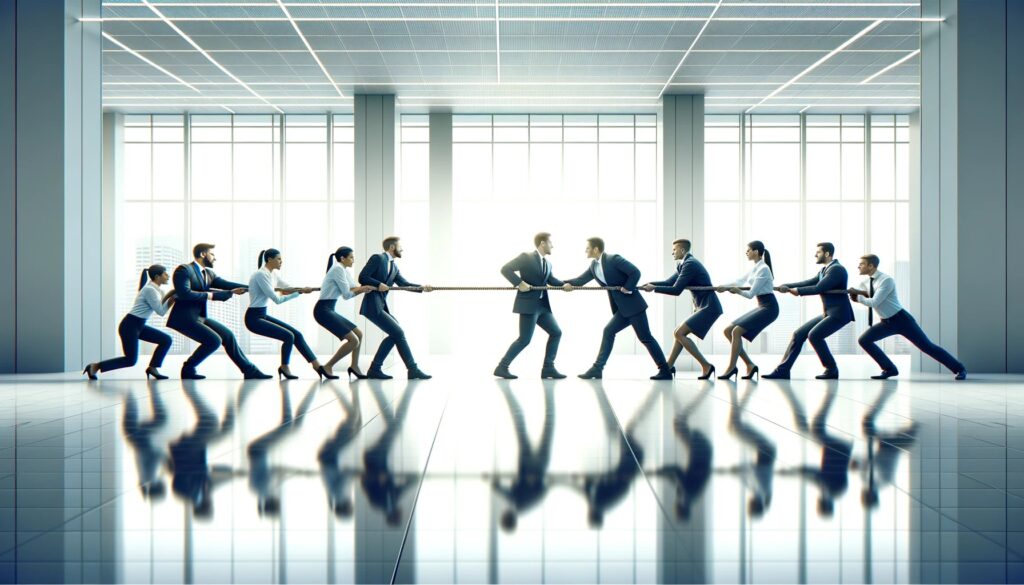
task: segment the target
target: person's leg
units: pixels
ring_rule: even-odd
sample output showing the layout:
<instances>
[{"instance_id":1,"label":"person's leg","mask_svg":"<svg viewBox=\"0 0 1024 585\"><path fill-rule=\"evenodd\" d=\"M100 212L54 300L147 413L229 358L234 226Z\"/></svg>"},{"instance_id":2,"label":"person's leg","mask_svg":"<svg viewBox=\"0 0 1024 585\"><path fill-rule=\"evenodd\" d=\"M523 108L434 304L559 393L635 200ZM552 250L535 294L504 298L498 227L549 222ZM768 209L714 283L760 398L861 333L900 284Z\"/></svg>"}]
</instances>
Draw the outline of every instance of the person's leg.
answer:
<instances>
[{"instance_id":1,"label":"person's leg","mask_svg":"<svg viewBox=\"0 0 1024 585\"><path fill-rule=\"evenodd\" d=\"M221 337L212 329L200 321L196 321L187 323L175 330L196 342L199 343L199 347L186 359L183 365L182 370L187 372L194 371L204 360L221 347L222 343Z\"/></svg>"},{"instance_id":2,"label":"person's leg","mask_svg":"<svg viewBox=\"0 0 1024 585\"><path fill-rule=\"evenodd\" d=\"M675 336L676 343L684 349L698 362L702 369L702 373L705 374L710 370L711 366L710 362L703 356L696 343L693 339L689 337L691 330L684 322L676 331ZM674 360L670 360L670 365L674 364ZM674 346L673 352L677 352Z\"/></svg>"},{"instance_id":3,"label":"person's leg","mask_svg":"<svg viewBox=\"0 0 1024 585\"><path fill-rule=\"evenodd\" d=\"M149 326L144 326L141 331L139 338L144 341L156 344L157 347L152 356L148 367L156 368L160 367L173 342L171 336L161 331Z\"/></svg>"},{"instance_id":4,"label":"person's leg","mask_svg":"<svg viewBox=\"0 0 1024 585\"><path fill-rule=\"evenodd\" d=\"M381 345L381 349L390 342L390 345L383 354L380 348L374 360L374 364L379 368L382 364L384 358L393 346L396 348L407 369L412 370L417 369L417 365L411 351L403 330L397 320L387 312L376 317L373 322L384 331L387 337Z\"/></svg>"},{"instance_id":5,"label":"person's leg","mask_svg":"<svg viewBox=\"0 0 1024 585\"><path fill-rule=\"evenodd\" d=\"M723 331L724 335L730 344L730 352L728 362L725 371L728 372L732 370L736 365L739 354L739 349L737 348L736 337L740 334L736 333L736 329L742 329L731 323Z\"/></svg>"},{"instance_id":6,"label":"person's leg","mask_svg":"<svg viewBox=\"0 0 1024 585\"><path fill-rule=\"evenodd\" d=\"M292 334L294 342L294 346L308 363L317 363L317 356L309 346L301 332L296 328L285 322L270 316L266 318L272 323L285 329Z\"/></svg>"},{"instance_id":7,"label":"person's leg","mask_svg":"<svg viewBox=\"0 0 1024 585\"><path fill-rule=\"evenodd\" d=\"M810 332L818 323L824 319L823 314L810 320L794 331L789 344L782 360L776 368L776 371L789 372L792 368Z\"/></svg>"},{"instance_id":8,"label":"person's leg","mask_svg":"<svg viewBox=\"0 0 1024 585\"><path fill-rule=\"evenodd\" d=\"M630 318L630 324L635 332L640 342L645 346L656 365L660 369L667 369L668 366L663 352L660 346L654 338L650 330L647 312L644 311Z\"/></svg>"},{"instance_id":9,"label":"person's leg","mask_svg":"<svg viewBox=\"0 0 1024 585\"><path fill-rule=\"evenodd\" d=\"M908 312L899 324L900 333L909 341L924 353L937 361L955 374L965 370L965 366L950 353L930 340L912 316Z\"/></svg>"},{"instance_id":10,"label":"person's leg","mask_svg":"<svg viewBox=\"0 0 1024 585\"><path fill-rule=\"evenodd\" d=\"M122 357L105 360L98 363L96 371L101 372L110 371L133 366L137 361L139 348L138 347L140 336L140 329L133 320L125 319L120 324L118 330L122 345L123 353Z\"/></svg>"},{"instance_id":11,"label":"person's leg","mask_svg":"<svg viewBox=\"0 0 1024 585\"><path fill-rule=\"evenodd\" d=\"M552 312L548 311L540 314L536 323L548 334L548 340L545 347L545 353L543 367L553 367L559 346L562 332Z\"/></svg>"},{"instance_id":12,"label":"person's leg","mask_svg":"<svg viewBox=\"0 0 1024 585\"><path fill-rule=\"evenodd\" d=\"M361 330L357 327L352 330L349 334L350 336L354 336L354 344L351 353L351 360L350 367L356 372L360 374L363 373L359 365L359 362L363 337Z\"/></svg>"},{"instance_id":13,"label":"person's leg","mask_svg":"<svg viewBox=\"0 0 1024 585\"><path fill-rule=\"evenodd\" d=\"M280 350L281 362L281 366L288 366L291 352L295 339L293 334L279 322L268 315L264 314L252 317L252 313L247 312L245 320L246 328L254 334L281 341L282 345Z\"/></svg>"},{"instance_id":14,"label":"person's leg","mask_svg":"<svg viewBox=\"0 0 1024 585\"><path fill-rule=\"evenodd\" d=\"M878 341L897 334L896 329L890 323L884 322L878 322L871 326L859 337L858 342L861 347L879 366L883 372L898 372L897 368L884 352L877 344Z\"/></svg>"},{"instance_id":15,"label":"person's leg","mask_svg":"<svg viewBox=\"0 0 1024 585\"><path fill-rule=\"evenodd\" d=\"M254 365L249 361L242 351L232 331L224 325L212 319L204 319L204 325L214 331L216 335L220 338L225 352L236 366L243 373L247 373L256 369Z\"/></svg>"},{"instance_id":16,"label":"person's leg","mask_svg":"<svg viewBox=\"0 0 1024 585\"><path fill-rule=\"evenodd\" d=\"M506 352L499 362L499 366L505 367L509 367L514 359L527 347L531 340L537 323L539 315L535 313L531 314L519 314L519 336L511 343Z\"/></svg>"},{"instance_id":17,"label":"person's leg","mask_svg":"<svg viewBox=\"0 0 1024 585\"><path fill-rule=\"evenodd\" d=\"M359 339L354 330L345 334L343 338L343 342L333 356L324 365L328 372L333 374L333 367L346 356L358 348Z\"/></svg>"},{"instance_id":18,"label":"person's leg","mask_svg":"<svg viewBox=\"0 0 1024 585\"><path fill-rule=\"evenodd\" d=\"M606 364L612 350L616 334L629 325L629 320L624 317L619 313L614 313L612 317L606 325L602 333L602 339L598 355L594 364L594 368L601 370Z\"/></svg>"},{"instance_id":19,"label":"person's leg","mask_svg":"<svg viewBox=\"0 0 1024 585\"><path fill-rule=\"evenodd\" d=\"M826 370L832 372L838 369L836 362L828 347L826 339L844 327L850 321L833 316L826 316L808 332L808 339Z\"/></svg>"}]
</instances>

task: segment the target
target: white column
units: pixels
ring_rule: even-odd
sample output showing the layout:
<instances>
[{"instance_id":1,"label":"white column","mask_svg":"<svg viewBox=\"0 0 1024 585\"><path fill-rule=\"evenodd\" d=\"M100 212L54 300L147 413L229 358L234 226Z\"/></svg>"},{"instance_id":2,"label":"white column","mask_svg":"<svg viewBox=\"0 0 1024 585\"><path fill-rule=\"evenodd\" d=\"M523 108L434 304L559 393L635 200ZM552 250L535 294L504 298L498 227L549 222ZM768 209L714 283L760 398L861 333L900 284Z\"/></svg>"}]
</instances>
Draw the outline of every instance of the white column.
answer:
<instances>
[{"instance_id":1,"label":"white column","mask_svg":"<svg viewBox=\"0 0 1024 585\"><path fill-rule=\"evenodd\" d=\"M452 115L449 111L429 114L429 169L430 181L429 190L430 252L431 256L429 278L431 283L452 284L451 264L454 257L452 245ZM430 348L432 354L449 354L452 347L451 338L452 296L440 294L431 298L430 326L431 330Z\"/></svg>"}]
</instances>

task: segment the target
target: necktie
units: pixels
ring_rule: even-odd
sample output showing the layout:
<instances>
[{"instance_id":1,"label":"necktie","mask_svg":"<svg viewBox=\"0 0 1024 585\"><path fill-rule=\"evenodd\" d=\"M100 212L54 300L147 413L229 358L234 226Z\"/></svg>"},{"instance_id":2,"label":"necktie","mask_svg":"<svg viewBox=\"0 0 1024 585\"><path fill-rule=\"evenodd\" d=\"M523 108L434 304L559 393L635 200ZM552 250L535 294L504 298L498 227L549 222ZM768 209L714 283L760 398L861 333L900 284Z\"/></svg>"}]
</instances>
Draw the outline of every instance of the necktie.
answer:
<instances>
[{"instance_id":1,"label":"necktie","mask_svg":"<svg viewBox=\"0 0 1024 585\"><path fill-rule=\"evenodd\" d=\"M547 270L546 264L546 260L542 257L541 258L541 262L542 274L546 276Z\"/></svg>"},{"instance_id":2,"label":"necktie","mask_svg":"<svg viewBox=\"0 0 1024 585\"><path fill-rule=\"evenodd\" d=\"M873 297L874 291L874 282L875 278L871 277L869 280L869 298ZM868 314L868 320L869 326L873 325L873 308L869 307Z\"/></svg>"}]
</instances>

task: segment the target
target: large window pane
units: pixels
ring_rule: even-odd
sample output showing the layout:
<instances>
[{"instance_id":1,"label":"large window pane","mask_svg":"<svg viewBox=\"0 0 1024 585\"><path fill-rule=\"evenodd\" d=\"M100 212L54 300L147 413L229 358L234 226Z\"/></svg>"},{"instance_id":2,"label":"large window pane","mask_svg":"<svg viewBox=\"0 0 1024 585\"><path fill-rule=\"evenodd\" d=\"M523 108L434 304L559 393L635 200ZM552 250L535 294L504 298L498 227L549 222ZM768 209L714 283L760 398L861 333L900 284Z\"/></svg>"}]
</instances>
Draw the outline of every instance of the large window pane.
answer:
<instances>
[{"instance_id":1,"label":"large window pane","mask_svg":"<svg viewBox=\"0 0 1024 585\"><path fill-rule=\"evenodd\" d=\"M191 160L191 194L193 199L212 199L223 200L231 198L232 188L232 144L212 144L193 144Z\"/></svg>"}]
</instances>

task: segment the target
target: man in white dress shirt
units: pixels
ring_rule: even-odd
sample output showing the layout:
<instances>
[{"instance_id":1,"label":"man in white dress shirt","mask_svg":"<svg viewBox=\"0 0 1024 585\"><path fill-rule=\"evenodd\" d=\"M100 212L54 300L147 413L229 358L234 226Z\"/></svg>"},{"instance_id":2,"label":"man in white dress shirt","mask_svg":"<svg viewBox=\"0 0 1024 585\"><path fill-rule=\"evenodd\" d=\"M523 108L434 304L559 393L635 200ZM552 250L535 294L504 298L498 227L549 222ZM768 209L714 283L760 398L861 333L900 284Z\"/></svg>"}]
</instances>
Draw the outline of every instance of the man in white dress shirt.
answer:
<instances>
[{"instance_id":1,"label":"man in white dress shirt","mask_svg":"<svg viewBox=\"0 0 1024 585\"><path fill-rule=\"evenodd\" d=\"M878 271L879 257L873 254L868 254L861 257L858 268L860 274L870 278L862 285L862 289L850 288L848 291L852 300L868 307L869 329L862 334L858 340L860 345L882 368L881 374L872 376L872 379L887 379L899 374L895 365L876 344L879 340L895 335L901 335L924 353L942 364L955 374L956 381L966 379L967 371L963 364L948 352L930 340L913 317L900 304L897 296L895 283L891 276ZM875 311L881 321L873 324Z\"/></svg>"}]
</instances>

